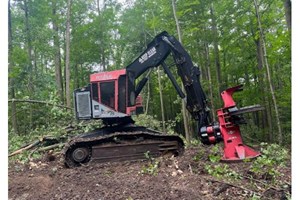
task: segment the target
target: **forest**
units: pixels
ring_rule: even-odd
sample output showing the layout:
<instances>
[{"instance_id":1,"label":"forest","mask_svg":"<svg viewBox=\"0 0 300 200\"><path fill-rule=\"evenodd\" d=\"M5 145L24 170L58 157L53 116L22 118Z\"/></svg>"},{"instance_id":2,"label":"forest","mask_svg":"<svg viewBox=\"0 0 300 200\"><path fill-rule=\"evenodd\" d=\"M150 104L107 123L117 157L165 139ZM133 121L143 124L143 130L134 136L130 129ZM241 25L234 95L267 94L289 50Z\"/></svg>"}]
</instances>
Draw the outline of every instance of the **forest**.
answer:
<instances>
[{"instance_id":1,"label":"forest","mask_svg":"<svg viewBox=\"0 0 300 200\"><path fill-rule=\"evenodd\" d=\"M101 71L108 71L125 68L143 51L155 35L165 30L179 39L190 54L195 65L199 67L201 72L201 83L207 96L214 119L216 110L222 106L220 92L227 88L240 84L244 84L244 91L235 95L235 100L240 107L259 103L266 108L264 112L255 113L248 116L247 130L244 136L259 141L274 142L282 144L290 144L291 138L291 8L289 0L283 1L258 0L254 1L198 1L142 1L138 0L122 2L111 0L79 1L42 0L38 2L31 0L8 1L9 61L9 135L27 135L36 131L40 132L73 119L73 90L89 84L89 74ZM181 101L167 76L158 67L150 76L150 80L142 92L145 115L158 121L159 127L163 127L184 135L189 141L196 137L193 133L194 126L192 122L187 123L188 128L184 129ZM48 104L28 103L28 100L48 102ZM61 105L66 107L52 106Z\"/></svg>"},{"instance_id":2,"label":"forest","mask_svg":"<svg viewBox=\"0 0 300 200\"><path fill-rule=\"evenodd\" d=\"M279 144L277 147L290 149L291 145L291 31L291 0L254 0L250 1L234 0L192 0L188 1L180 0L130 0L126 1L114 0L8 0L8 151L11 153L23 147L25 143L46 136L65 137L68 132L68 127L77 127L77 133L85 132L99 125L101 121L87 123L75 120L73 90L88 85L91 74L125 68L145 50L149 42L159 33L166 31L178 39L191 56L194 65L200 68L200 82L206 95L213 119L217 120L216 111L224 105L219 94L227 88L242 84L244 90L235 94L234 99L239 107L259 104L264 107L263 111L244 114L248 124L241 126L243 139L252 145ZM185 143L191 146L199 144L196 125L163 69L159 66L153 70L147 83L141 93L143 100L144 114L133 117L136 123L169 133L181 135ZM36 149L30 153L26 152L26 161L37 153ZM179 84L180 79L174 66L172 71ZM173 60L167 59L167 63L172 65ZM15 157L22 160L23 156Z\"/></svg>"}]
</instances>

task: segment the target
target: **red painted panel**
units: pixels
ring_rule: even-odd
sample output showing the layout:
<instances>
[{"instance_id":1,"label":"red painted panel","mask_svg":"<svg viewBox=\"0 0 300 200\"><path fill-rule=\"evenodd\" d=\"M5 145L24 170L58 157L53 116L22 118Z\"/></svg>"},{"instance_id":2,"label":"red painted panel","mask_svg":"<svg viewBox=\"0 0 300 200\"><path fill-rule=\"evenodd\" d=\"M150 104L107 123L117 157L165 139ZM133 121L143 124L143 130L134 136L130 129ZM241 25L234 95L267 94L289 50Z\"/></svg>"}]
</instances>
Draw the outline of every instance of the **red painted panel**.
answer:
<instances>
[{"instance_id":1,"label":"red painted panel","mask_svg":"<svg viewBox=\"0 0 300 200\"><path fill-rule=\"evenodd\" d=\"M221 93L221 96L223 100L224 104L223 108L228 108L236 106L236 105L235 101L234 101L232 96L234 92L241 90L242 86L243 85L240 85L230 88L227 89Z\"/></svg>"}]
</instances>

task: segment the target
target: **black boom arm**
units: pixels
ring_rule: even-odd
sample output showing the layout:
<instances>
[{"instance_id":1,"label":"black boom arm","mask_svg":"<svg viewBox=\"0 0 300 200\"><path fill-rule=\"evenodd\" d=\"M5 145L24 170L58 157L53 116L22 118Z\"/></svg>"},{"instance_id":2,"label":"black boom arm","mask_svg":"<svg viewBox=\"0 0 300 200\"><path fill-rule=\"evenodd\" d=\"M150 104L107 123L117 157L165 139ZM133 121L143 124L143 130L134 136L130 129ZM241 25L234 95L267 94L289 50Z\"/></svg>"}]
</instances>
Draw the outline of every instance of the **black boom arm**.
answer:
<instances>
[{"instance_id":1,"label":"black boom arm","mask_svg":"<svg viewBox=\"0 0 300 200\"><path fill-rule=\"evenodd\" d=\"M168 76L176 90L181 98L186 98L186 106L188 110L192 115L194 119L198 120L200 127L207 125L211 123L210 117L210 113L209 109L207 105L207 100L204 92L199 81L200 76L200 72L198 68L193 65L192 61L190 56L177 39L164 31L156 36L153 41L149 43L146 50L136 59L129 65L126 68L127 73L129 78L133 81L136 79L148 70L157 66L162 65L165 72ZM177 69L178 74L181 79L185 89L186 94L185 96L179 86L165 62L164 62L171 53L175 62ZM136 89L136 96L139 93L149 78L147 76L141 80Z\"/></svg>"}]
</instances>

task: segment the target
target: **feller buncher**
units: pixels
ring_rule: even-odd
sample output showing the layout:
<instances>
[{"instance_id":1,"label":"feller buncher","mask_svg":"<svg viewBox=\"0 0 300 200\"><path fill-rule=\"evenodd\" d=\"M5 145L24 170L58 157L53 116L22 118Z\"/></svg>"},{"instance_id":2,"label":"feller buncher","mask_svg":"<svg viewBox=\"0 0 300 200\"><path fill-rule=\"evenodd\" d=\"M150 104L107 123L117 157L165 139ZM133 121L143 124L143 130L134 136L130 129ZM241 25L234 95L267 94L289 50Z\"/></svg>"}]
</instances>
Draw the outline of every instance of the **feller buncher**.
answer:
<instances>
[{"instance_id":1,"label":"feller buncher","mask_svg":"<svg viewBox=\"0 0 300 200\"><path fill-rule=\"evenodd\" d=\"M145 153L149 153L150 156L156 157L166 153L171 153L175 155L180 155L184 149L184 143L180 137L176 135L170 135L144 127L135 125L131 117L134 114L138 113L142 110L140 94L148 79L150 72L156 67L161 65L178 94L186 103L186 108L198 125L198 135L202 143L208 145L223 142L224 146L222 159L226 161L234 161L258 157L260 153L247 146L243 143L240 131L240 124L246 122L241 114L262 110L262 106L256 105L238 108L232 96L234 92L242 91L242 84L225 90L221 94L224 105L217 112L218 121L211 121L210 112L205 94L200 83L200 71L198 67L194 66L190 56L178 40L164 31L156 36L148 45L146 50L124 69L107 72L94 73L90 75L90 84L85 87L74 90L76 118L82 120L101 119L106 126L75 137L69 140L63 151L66 166L73 167L93 161L104 162L132 160L141 159L145 158ZM184 86L185 93L182 91L171 72L170 68L165 61L171 54L179 76ZM144 74L144 77L137 83L138 78Z\"/></svg>"}]
</instances>

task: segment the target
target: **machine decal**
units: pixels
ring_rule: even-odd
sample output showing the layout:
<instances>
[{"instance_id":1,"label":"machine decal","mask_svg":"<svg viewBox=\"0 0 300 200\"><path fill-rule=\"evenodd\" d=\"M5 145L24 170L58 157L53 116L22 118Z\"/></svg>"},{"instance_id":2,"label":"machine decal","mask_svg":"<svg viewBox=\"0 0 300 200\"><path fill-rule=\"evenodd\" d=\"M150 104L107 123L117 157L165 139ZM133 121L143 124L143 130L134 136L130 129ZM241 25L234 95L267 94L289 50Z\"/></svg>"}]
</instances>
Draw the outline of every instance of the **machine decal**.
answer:
<instances>
[{"instance_id":1,"label":"machine decal","mask_svg":"<svg viewBox=\"0 0 300 200\"><path fill-rule=\"evenodd\" d=\"M157 48L153 47L150 49L144 54L139 58L139 61L141 64L148 60L149 58L156 54L156 49Z\"/></svg>"},{"instance_id":2,"label":"machine decal","mask_svg":"<svg viewBox=\"0 0 300 200\"><path fill-rule=\"evenodd\" d=\"M100 74L102 75L97 75L96 78L96 80L101 80L108 79L112 79L112 75L108 74Z\"/></svg>"}]
</instances>

